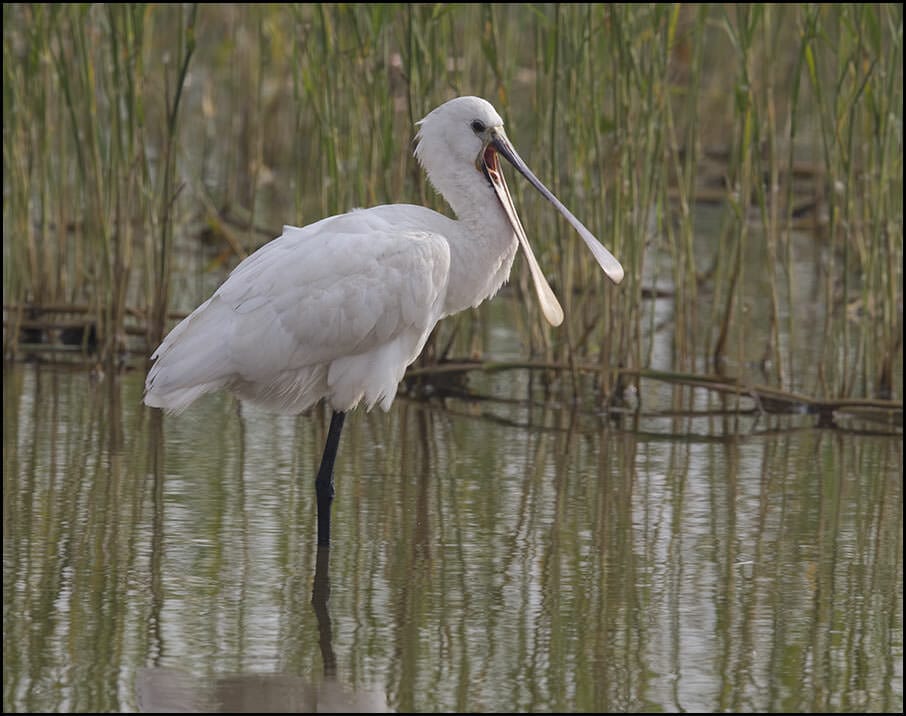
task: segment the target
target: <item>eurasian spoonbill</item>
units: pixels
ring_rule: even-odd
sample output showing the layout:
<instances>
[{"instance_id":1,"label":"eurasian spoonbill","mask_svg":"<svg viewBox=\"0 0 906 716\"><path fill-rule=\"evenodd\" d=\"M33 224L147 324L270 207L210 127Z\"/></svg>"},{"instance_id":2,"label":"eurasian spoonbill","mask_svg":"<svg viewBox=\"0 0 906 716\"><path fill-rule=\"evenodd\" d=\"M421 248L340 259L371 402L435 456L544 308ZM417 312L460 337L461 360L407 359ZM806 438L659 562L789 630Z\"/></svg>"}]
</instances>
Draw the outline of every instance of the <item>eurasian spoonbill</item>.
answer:
<instances>
[{"instance_id":1,"label":"eurasian spoonbill","mask_svg":"<svg viewBox=\"0 0 906 716\"><path fill-rule=\"evenodd\" d=\"M285 226L283 234L242 261L213 295L173 329L155 351L145 385L144 403L175 413L183 410L204 393L223 389L275 413L297 415L324 399L333 412L316 484L319 545L329 545L331 503L334 495L333 468L345 414L364 400L369 410L377 404L388 411L407 366L416 359L438 320L481 303L494 295L508 278L518 246L522 245L544 316L554 326L561 324L564 312L537 264L500 169L498 154L504 157L571 222L611 281L619 283L625 274L619 262L530 171L508 140L501 118L489 102L469 96L452 99L432 111L419 124L415 154L433 185L451 206L457 220L420 206L400 204L353 210L300 228Z\"/></svg>"}]
</instances>

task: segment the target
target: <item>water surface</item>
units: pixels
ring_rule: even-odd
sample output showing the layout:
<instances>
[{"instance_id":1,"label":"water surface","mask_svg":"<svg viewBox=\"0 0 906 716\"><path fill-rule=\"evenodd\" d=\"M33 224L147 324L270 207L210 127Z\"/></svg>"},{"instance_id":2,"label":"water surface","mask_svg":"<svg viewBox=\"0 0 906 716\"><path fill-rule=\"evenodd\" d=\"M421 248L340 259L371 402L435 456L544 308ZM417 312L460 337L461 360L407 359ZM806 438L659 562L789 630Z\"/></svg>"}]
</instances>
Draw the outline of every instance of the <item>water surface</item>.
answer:
<instances>
[{"instance_id":1,"label":"water surface","mask_svg":"<svg viewBox=\"0 0 906 716\"><path fill-rule=\"evenodd\" d=\"M207 396L181 416L164 416L141 405L142 372L96 378L85 372L21 364L6 366L4 377L4 710L323 710L331 705L351 710L569 711L642 710L902 711L902 437L842 432L756 416L636 418L541 402L397 400L390 413L351 413L338 457L333 547L319 559L314 543L314 479L328 416L275 417L241 406L227 396ZM524 375L487 379L510 382L504 393L520 396Z\"/></svg>"}]
</instances>

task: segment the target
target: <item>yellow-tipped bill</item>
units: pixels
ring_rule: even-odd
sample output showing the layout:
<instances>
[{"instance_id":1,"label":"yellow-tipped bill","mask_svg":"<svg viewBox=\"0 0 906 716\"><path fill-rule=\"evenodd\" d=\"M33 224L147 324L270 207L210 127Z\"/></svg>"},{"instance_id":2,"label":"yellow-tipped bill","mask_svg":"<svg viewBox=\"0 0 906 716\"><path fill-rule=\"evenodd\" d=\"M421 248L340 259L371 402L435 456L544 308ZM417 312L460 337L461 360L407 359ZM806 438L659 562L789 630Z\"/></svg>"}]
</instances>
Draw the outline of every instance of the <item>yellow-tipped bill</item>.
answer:
<instances>
[{"instance_id":1,"label":"yellow-tipped bill","mask_svg":"<svg viewBox=\"0 0 906 716\"><path fill-rule=\"evenodd\" d=\"M530 246L524 229L518 217L496 156L498 152L508 159L519 172L546 198L551 202L578 232L607 276L615 283L620 283L625 275L619 262L594 236L544 185L530 170L512 146L501 126L489 129L489 138L478 161L495 191L501 204L526 255L544 317L554 326L560 325L564 317L562 308L542 272Z\"/></svg>"}]
</instances>

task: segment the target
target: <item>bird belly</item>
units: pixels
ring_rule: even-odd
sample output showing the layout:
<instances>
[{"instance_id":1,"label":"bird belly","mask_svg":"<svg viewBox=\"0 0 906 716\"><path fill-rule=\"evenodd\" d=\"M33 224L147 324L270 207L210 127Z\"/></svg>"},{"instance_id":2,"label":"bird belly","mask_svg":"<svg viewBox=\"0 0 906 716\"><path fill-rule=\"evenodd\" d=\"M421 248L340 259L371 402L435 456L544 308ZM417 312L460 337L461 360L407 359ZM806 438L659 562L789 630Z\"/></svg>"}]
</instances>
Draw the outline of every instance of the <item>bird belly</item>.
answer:
<instances>
[{"instance_id":1,"label":"bird belly","mask_svg":"<svg viewBox=\"0 0 906 716\"><path fill-rule=\"evenodd\" d=\"M389 410L406 369L417 357L427 337L427 333L413 341L413 336L401 336L377 349L363 354L339 358L331 363L327 376L329 394L326 396L335 410L351 410L363 399L369 411L378 403L385 412Z\"/></svg>"},{"instance_id":2,"label":"bird belly","mask_svg":"<svg viewBox=\"0 0 906 716\"><path fill-rule=\"evenodd\" d=\"M251 402L267 410L281 414L295 415L305 411L324 398L335 411L350 411L363 401L369 411L377 404L385 411L389 410L406 369L419 354L430 332L422 336L402 335L378 347L357 355L343 356L329 362L283 370L270 376L255 375L237 376L228 387L239 399Z\"/></svg>"}]
</instances>

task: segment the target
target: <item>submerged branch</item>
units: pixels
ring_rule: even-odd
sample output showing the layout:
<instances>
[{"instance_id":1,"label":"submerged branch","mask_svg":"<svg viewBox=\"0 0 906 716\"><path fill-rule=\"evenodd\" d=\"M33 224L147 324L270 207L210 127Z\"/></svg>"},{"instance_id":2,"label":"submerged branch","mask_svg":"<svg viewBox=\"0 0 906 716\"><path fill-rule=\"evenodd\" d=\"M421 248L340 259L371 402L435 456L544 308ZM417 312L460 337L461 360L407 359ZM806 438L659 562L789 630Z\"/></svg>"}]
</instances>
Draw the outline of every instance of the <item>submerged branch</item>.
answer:
<instances>
[{"instance_id":1,"label":"submerged branch","mask_svg":"<svg viewBox=\"0 0 906 716\"><path fill-rule=\"evenodd\" d=\"M514 370L526 370L604 374L622 377L654 380L675 385L681 385L745 397L754 400L758 410L765 413L818 415L822 424L826 421L833 422L835 413L865 420L902 426L903 401L880 399L819 399L798 393L763 385L752 384L730 377L649 369L603 368L599 365L587 363L562 363L542 361L490 361L464 360L410 368L405 375L407 379L425 378L433 376L449 376L477 371L489 374Z\"/></svg>"}]
</instances>

